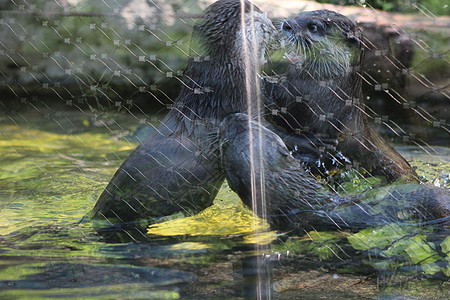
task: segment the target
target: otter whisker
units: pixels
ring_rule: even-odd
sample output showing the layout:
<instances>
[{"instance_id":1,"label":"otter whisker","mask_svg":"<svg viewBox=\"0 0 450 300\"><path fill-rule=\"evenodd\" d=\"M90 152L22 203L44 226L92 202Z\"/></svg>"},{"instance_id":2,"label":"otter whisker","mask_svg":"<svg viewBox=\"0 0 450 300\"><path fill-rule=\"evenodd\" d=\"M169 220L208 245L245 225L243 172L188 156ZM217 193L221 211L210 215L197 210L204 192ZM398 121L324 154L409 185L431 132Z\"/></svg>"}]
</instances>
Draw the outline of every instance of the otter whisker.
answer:
<instances>
[{"instance_id":1,"label":"otter whisker","mask_svg":"<svg viewBox=\"0 0 450 300\"><path fill-rule=\"evenodd\" d=\"M303 52L305 55L305 57L307 53L306 49L305 44L302 40L301 46L302 45Z\"/></svg>"},{"instance_id":2,"label":"otter whisker","mask_svg":"<svg viewBox=\"0 0 450 300\"><path fill-rule=\"evenodd\" d=\"M305 49L305 53L312 53L311 44L307 41L309 40L304 40L304 44L303 42L304 47L308 50L306 51Z\"/></svg>"}]
</instances>

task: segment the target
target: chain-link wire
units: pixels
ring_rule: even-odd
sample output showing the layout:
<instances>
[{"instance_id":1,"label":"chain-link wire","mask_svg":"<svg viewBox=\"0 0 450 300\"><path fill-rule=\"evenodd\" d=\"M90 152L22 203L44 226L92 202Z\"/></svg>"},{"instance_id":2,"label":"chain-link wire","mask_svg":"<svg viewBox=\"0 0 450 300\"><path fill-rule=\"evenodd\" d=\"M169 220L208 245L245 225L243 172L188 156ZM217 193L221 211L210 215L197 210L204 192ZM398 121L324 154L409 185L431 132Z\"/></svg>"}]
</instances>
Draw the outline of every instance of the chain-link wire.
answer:
<instances>
[{"instance_id":1,"label":"chain-link wire","mask_svg":"<svg viewBox=\"0 0 450 300\"><path fill-rule=\"evenodd\" d=\"M205 9L215 1L107 0L63 0L43 1L0 0L0 125L5 130L2 134L4 156L0 160L5 172L22 172L21 167L10 162L23 160L34 173L14 181L9 174L0 178L10 199L0 204L0 209L17 217L15 193L26 190L26 197L49 195L64 197L65 193L83 198L84 203L67 209L67 215L84 216L94 207L99 196L104 198L90 216L98 220L96 231L111 241L148 240L147 226L181 216L193 216L211 205L226 175L221 168L223 144L234 142L226 139L218 146L217 130L224 116L197 118L199 112L175 101L184 88L199 97L216 93L218 89L190 76L188 65L206 62L211 58L192 36L194 25L206 20ZM414 180L448 189L450 181L448 154L450 127L449 62L448 39L450 32L449 7L442 2L442 16L434 15L425 3L406 0L398 5L408 8L408 14L385 12L372 8L369 1L341 1L343 6L305 1L254 1L273 22L279 34L285 21L303 11L327 9L339 12L357 23L363 35L364 60L359 71L364 97L344 99L347 105L359 107L368 123L387 144L393 145L412 167L409 175L414 174ZM289 133L304 134L323 158L313 162L338 161L338 167L323 163L316 171L314 165L302 164L308 175L317 180L327 191L343 197L393 182L398 177L377 171L360 158L339 157L327 139L344 139L348 131L336 136L322 135L323 144L309 135L311 127L303 124ZM289 64L288 47L272 53L258 77L271 82L281 82ZM291 106L260 96L265 108L261 116L269 121L292 116ZM306 229L302 234L331 251L340 261L352 257L334 238L324 242ZM318 121L340 126L334 121L337 111L310 106ZM420 233L413 236L415 245L445 254L445 244L440 240L438 249ZM391 243L409 250L401 243L406 233L396 224L380 230L399 239ZM371 251L364 243L368 233L362 231L351 240L356 250ZM176 136L175 147L163 143L180 127L191 130L188 138ZM58 161L40 160L39 150L51 148ZM234 91L240 95L255 96L255 88L267 88L254 80L251 90ZM191 156L202 162L205 170L186 166ZM182 115L179 127L171 127L170 113ZM309 103L309 94L292 97L293 103ZM396 191L386 187L379 192L397 200ZM218 74L217 84L232 84L234 77L221 78ZM160 134L162 141L146 142L146 136ZM289 242L282 241L292 252L305 253ZM361 139L362 147L373 151L372 142ZM213 154L209 156L204 153L205 145L213 145ZM87 183L80 193L72 183ZM329 230L343 229L335 219ZM205 103L202 110L217 110L211 103ZM248 113L244 105L229 111ZM226 49L234 47L231 41L220 46ZM236 97L229 89L223 97ZM298 144L288 149L295 155ZM18 221L17 226L24 227L29 223ZM249 207L252 202L239 194ZM433 172L423 166L434 164ZM31 151L25 143L37 145ZM168 123L159 123L169 114ZM116 179L109 180L119 167ZM165 203L148 201L152 197ZM40 146L42 141L55 145ZM151 165L143 162L144 155ZM43 130L36 136L35 129ZM82 179L69 178L76 175ZM42 221L38 216L35 223Z\"/></svg>"},{"instance_id":2,"label":"chain-link wire","mask_svg":"<svg viewBox=\"0 0 450 300\"><path fill-rule=\"evenodd\" d=\"M142 109L170 105L176 96L183 68L189 55L189 35L195 14L200 14L206 3L191 1L182 4L176 3L133 1L110 2L82 1L37 1L33 4L4 1L2 5L2 103L7 109L30 106L38 101L58 99L58 103L74 106L89 103L93 108L101 110L97 103L104 107L128 109L133 106ZM377 94L383 94L383 98L398 103L399 107L437 129L447 132L446 115L438 111L428 111L429 99L448 98L447 83L444 76L447 71L448 57L444 44L447 24L445 17L436 17L417 4L417 22L407 16L393 24L389 24L389 17L368 7L360 10L367 15L358 18L366 23L364 34L374 36L367 72L368 89ZM417 134L388 123L392 120L382 107L389 104L376 104L377 99L370 99L368 105L379 109L371 118L378 124L382 123L401 139L415 144L426 145L426 138L422 143L416 139ZM293 3L287 2L278 9L268 10L269 14L277 17L284 12L283 8ZM372 57L384 58L377 64L371 62ZM412 88L407 91L414 96L405 96L405 84ZM309 7L298 4L299 9ZM271 5L263 2L262 8ZM355 9L348 11L354 13Z\"/></svg>"}]
</instances>

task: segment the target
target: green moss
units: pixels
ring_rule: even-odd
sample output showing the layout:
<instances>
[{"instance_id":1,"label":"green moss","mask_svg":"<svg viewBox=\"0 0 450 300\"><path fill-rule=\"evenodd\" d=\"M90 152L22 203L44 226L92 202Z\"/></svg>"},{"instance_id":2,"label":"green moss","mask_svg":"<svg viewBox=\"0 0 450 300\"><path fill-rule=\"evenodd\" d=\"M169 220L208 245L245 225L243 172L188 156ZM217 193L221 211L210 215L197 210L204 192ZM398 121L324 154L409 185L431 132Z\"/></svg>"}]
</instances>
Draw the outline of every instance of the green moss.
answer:
<instances>
[{"instance_id":1,"label":"green moss","mask_svg":"<svg viewBox=\"0 0 450 300\"><path fill-rule=\"evenodd\" d=\"M401 239L406 233L404 229L399 226L395 224L392 224L384 226L362 230L357 233L348 236L347 239L355 249L360 250L367 250L373 248L378 248L382 249L391 244L395 241Z\"/></svg>"},{"instance_id":2,"label":"green moss","mask_svg":"<svg viewBox=\"0 0 450 300\"><path fill-rule=\"evenodd\" d=\"M350 170L342 170L339 174L339 181L342 182L338 184L338 191L343 192L347 194L352 194L361 193L371 189L376 186L386 181L386 179L382 176L364 177L364 173L357 170L352 169Z\"/></svg>"},{"instance_id":3,"label":"green moss","mask_svg":"<svg viewBox=\"0 0 450 300\"><path fill-rule=\"evenodd\" d=\"M244 243L270 243L280 235L268 230L267 223L253 216L226 184L222 188L213 206L193 217L168 221L149 228L154 238L164 240L175 236L176 242L159 249L137 245L111 245L97 241L89 222L75 225L93 206L112 175L136 144L116 137L136 126L132 121L123 125L124 129L95 127L90 118L77 117L80 127L89 131L72 134L59 131L49 123L40 121L41 126L20 123L16 126L0 124L0 236L0 245L4 259L0 259L0 280L20 280L38 272L50 261L81 261L91 264L106 262L110 263L117 259L143 256L148 252L152 255L160 251L166 257L170 255L181 264L195 264L206 266L222 258L221 253ZM450 275L450 238L444 238L438 246L430 242L431 229L418 227L407 229L393 224L369 229L352 234L340 232L311 232L299 238L292 237L281 243L275 244L272 251L289 252L333 263L336 256L345 261L349 256L362 261L375 268L398 271L406 268L415 275ZM382 178L363 179L355 171L342 174L342 190L353 193L369 190L382 182ZM412 161L422 176L432 182L439 177L446 165L442 162L424 158L419 161ZM72 295L90 290L86 288L33 292L33 296L44 298L56 295ZM28 297L31 291L19 290L1 292L0 297ZM339 269L349 272L358 272L350 264ZM114 285L111 289L117 289L117 295L127 295L119 290L125 285ZM156 297L170 297L173 293L168 291ZM105 116L120 121L120 116Z\"/></svg>"}]
</instances>

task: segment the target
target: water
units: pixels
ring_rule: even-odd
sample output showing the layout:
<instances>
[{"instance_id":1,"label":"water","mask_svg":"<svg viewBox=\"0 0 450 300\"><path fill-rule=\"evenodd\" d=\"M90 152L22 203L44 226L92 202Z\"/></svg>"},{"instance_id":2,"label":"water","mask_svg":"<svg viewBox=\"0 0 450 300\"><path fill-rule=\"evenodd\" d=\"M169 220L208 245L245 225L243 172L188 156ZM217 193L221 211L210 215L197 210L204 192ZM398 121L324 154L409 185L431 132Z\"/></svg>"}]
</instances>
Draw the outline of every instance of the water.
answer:
<instances>
[{"instance_id":1,"label":"water","mask_svg":"<svg viewBox=\"0 0 450 300\"><path fill-rule=\"evenodd\" d=\"M252 213L242 205L239 199L225 184L213 206L193 217L168 221L150 228L152 242L117 244L104 242L97 236L90 223L77 223L93 207L98 197L119 165L137 144L137 139L132 133L139 127L142 116L133 117L126 113L98 115L76 111L48 112L41 108L38 112L34 110L3 116L0 122L0 298L48 298L52 297L89 298L231 298L254 297L257 293L263 298L347 298L370 299L383 296L404 295L445 299L449 297L448 268L449 256L442 257L438 255L450 250L450 237L440 244L440 249L426 248L425 240L433 234L432 229L423 228L413 233L396 228L397 236L392 235L392 228L380 227L351 235L338 232L308 232L301 236L288 236L269 230L266 222L253 217ZM402 148L403 153L417 168L418 174L433 184L449 187L449 148L438 147L432 156L417 148ZM363 240L365 245L357 242Z\"/></svg>"}]
</instances>

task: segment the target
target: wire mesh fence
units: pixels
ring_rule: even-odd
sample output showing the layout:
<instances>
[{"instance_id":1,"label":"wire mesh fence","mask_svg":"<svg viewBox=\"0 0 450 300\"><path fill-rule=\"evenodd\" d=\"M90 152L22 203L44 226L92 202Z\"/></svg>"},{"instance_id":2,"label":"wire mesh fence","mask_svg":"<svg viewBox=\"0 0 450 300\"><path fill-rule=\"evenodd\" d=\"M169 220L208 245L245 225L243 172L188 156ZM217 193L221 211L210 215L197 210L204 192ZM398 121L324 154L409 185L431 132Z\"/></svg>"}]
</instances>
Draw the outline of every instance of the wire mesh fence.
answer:
<instances>
[{"instance_id":1,"label":"wire mesh fence","mask_svg":"<svg viewBox=\"0 0 450 300\"><path fill-rule=\"evenodd\" d=\"M185 3L133 1L102 2L90 1L37 1L33 4L5 1L2 5L2 81L2 103L5 111L51 102L66 105L68 110L78 106L83 110L88 106L99 111L133 109L142 112L170 106L181 87L181 77L188 58L196 54L189 49L189 37L194 21L209 2L190 1ZM362 20L365 35L372 40L365 70L365 82L372 97L367 103L374 111L371 117L376 124L386 123L409 112L426 127L432 126L439 132L448 133L445 112L427 108L440 99L448 97L446 77L448 70L448 54L445 46L448 22L445 17L436 17L421 5L413 5L417 14L416 20L400 16L389 24L386 15L367 7L363 8L348 10L355 20ZM420 143L421 133L409 132L407 128L395 128L388 131L407 141L425 146L427 139ZM289 1L267 11L271 17L286 18L289 14L283 15L286 7L293 4ZM390 103L397 103L394 112L390 111ZM270 7L270 3L262 1L262 8ZM299 4L298 11L308 6Z\"/></svg>"},{"instance_id":2,"label":"wire mesh fence","mask_svg":"<svg viewBox=\"0 0 450 300\"><path fill-rule=\"evenodd\" d=\"M194 25L207 18L204 10L215 1L106 0L0 1L0 118L1 134L0 183L5 201L0 202L1 224L7 234L17 229L48 223L49 215L56 215L52 222L67 224L78 220L92 209L114 173L136 147L136 153L147 149L146 136L166 129L157 126L169 112L175 111L183 114L185 127L217 129L219 122L201 119L193 126L188 124L198 112L178 105L177 98L184 88L194 95L210 95L218 92L216 87L204 84L189 74L189 64L202 63L211 59L192 37ZM363 94L361 98L351 97L344 99L345 107L359 107L369 127L397 150L412 166L411 170L421 182L448 189L450 185L449 160L449 61L448 40L450 32L449 6L442 1L394 1L391 8L378 1L341 1L336 5L306 1L254 1L272 21L281 36L285 21L304 11L327 9L340 12L356 22L361 31L364 56L358 72ZM202 157L202 149L213 142L210 131L193 130L197 137L179 143L186 149L173 161L170 150L160 149L153 159L173 176L179 176L175 183L154 185L145 190L141 185L119 186L113 181L104 193L110 194L112 200L100 208L101 217L109 223L128 223L143 219L154 202L145 202L150 195L167 200L157 212L158 222L166 221L173 213L192 216L211 205L223 182L224 172L187 172L184 163L189 156ZM325 123L340 127L336 117L339 109L310 105L310 94L295 94L284 104L273 99L273 83L282 85L293 59L288 48L270 51L264 66L259 72L258 83L247 81L255 86L224 95L252 95L261 100L260 119L273 122L289 131L289 135L308 135L315 125ZM314 171L317 162L303 165L319 182L337 194L356 193L391 182L399 178L366 166L365 155L352 159L337 156L334 148L313 143L320 153L327 153L340 164L341 168L331 168L325 163ZM146 165L129 158L133 164L122 172L130 183L147 176ZM429 256L449 255L441 239L437 251L420 234L415 234L415 244L427 249ZM303 112L295 105L306 104L317 124L301 124ZM429 274L448 272L448 264L427 265L422 271ZM173 204L172 199L187 185L193 186L186 201ZM359 133L360 128L352 128L330 137L342 140ZM334 237L323 244L337 257L342 255ZM133 240L148 239L146 222L139 230L139 234L126 233ZM220 161L215 154L203 158L216 168ZM233 77L221 78L218 74L216 82L233 85ZM386 10L401 8L408 12L403 14L377 10L373 5ZM395 227L395 238L402 240L406 233ZM173 228L175 235L187 234L180 225ZM371 141L362 140L363 149L372 149ZM306 253L287 241L284 245L301 253ZM231 40L220 45L225 49L235 47ZM353 247L364 252L367 247L354 242ZM206 102L202 110L218 109ZM259 96L255 96L255 88L267 91ZM323 79L318 86L325 88L330 83ZM156 179L167 180L162 173L155 174ZM341 90L334 89L331 93L342 96ZM298 150L295 146L289 149L294 155ZM358 241L368 232L359 232ZM219 223L230 222L222 216ZM122 201L128 194L133 200ZM246 108L232 112L249 112ZM314 238L322 244L320 234ZM410 262L421 259L410 256Z\"/></svg>"},{"instance_id":3,"label":"wire mesh fence","mask_svg":"<svg viewBox=\"0 0 450 300\"><path fill-rule=\"evenodd\" d=\"M68 110L78 106L80 110L128 110L147 113L149 120L152 116L149 112L170 107L180 88L183 70L189 57L195 55L189 48L189 37L196 15L200 14L207 3L192 1L185 3L130 1L115 2L63 1L37 1L33 4L5 1L2 5L2 76L2 104L5 112L45 104L51 108L53 103L65 105ZM420 5L415 5L417 20L400 16L390 24L386 16L368 7L348 10L356 20L362 20L364 31L372 40L365 70L366 89L372 98L366 102L372 113L371 118L375 124L383 124L388 133L397 136L397 141L415 145L426 146L428 140L434 136L448 133L446 111L436 109L448 95L446 77L448 70L448 53L445 46L448 22L445 17L436 17ZM416 130L402 127L391 123L408 114L419 124ZM267 11L274 17L281 18L289 15L283 14L291 2L287 2ZM270 3L262 2L263 8L270 7ZM77 127L65 129L78 131ZM299 11L304 7L297 5ZM147 121L145 116L140 122ZM269 66L267 72L274 68Z\"/></svg>"}]
</instances>

